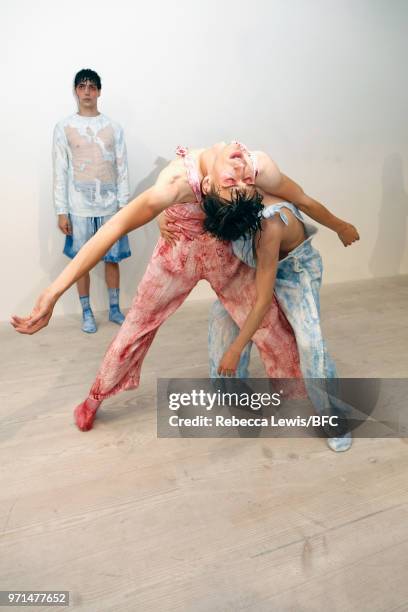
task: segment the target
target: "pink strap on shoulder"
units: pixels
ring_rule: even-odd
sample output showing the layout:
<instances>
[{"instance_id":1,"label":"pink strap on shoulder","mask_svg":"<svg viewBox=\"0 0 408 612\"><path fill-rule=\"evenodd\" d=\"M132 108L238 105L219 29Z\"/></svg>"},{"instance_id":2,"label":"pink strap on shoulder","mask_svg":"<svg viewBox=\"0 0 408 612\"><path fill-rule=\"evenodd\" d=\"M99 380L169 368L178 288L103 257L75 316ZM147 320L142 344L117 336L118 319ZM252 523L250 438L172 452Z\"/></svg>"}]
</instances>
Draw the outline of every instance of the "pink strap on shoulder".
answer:
<instances>
[{"instance_id":1,"label":"pink strap on shoulder","mask_svg":"<svg viewBox=\"0 0 408 612\"><path fill-rule=\"evenodd\" d=\"M196 197L197 201L201 203L202 199L202 195L201 191L199 175L196 162L193 158L189 155L188 148L180 145L178 145L176 149L176 155L183 158L189 184L191 187Z\"/></svg>"},{"instance_id":2,"label":"pink strap on shoulder","mask_svg":"<svg viewBox=\"0 0 408 612\"><path fill-rule=\"evenodd\" d=\"M240 145L239 146L243 151L247 153L251 161L253 168L254 174L254 178L256 178L258 174L258 167L256 155L250 151L248 149L244 144L236 140L232 141L233 145L234 144Z\"/></svg>"}]
</instances>

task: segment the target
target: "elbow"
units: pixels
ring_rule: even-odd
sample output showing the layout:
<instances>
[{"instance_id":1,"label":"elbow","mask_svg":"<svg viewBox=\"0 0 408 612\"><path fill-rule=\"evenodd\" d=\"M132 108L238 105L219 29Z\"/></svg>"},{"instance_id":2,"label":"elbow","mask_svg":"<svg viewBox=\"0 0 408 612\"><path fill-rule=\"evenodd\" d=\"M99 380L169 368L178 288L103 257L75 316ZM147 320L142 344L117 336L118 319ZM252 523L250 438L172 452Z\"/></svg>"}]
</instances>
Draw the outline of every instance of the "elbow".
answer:
<instances>
[{"instance_id":1,"label":"elbow","mask_svg":"<svg viewBox=\"0 0 408 612\"><path fill-rule=\"evenodd\" d=\"M147 222L152 220L158 216L163 210L157 203L151 202L147 202L147 203L145 207L145 211Z\"/></svg>"}]
</instances>

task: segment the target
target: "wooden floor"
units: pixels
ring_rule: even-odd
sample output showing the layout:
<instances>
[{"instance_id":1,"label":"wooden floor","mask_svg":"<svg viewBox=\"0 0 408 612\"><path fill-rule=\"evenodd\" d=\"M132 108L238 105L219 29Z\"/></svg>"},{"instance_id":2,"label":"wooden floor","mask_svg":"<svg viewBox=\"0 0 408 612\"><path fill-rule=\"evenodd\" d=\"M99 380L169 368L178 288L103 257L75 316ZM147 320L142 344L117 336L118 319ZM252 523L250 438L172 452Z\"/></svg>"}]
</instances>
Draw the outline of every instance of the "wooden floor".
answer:
<instances>
[{"instance_id":1,"label":"wooden floor","mask_svg":"<svg viewBox=\"0 0 408 612\"><path fill-rule=\"evenodd\" d=\"M161 330L146 360L140 390L117 395L105 403L93 431L81 434L72 423L72 407L86 395L102 355L117 328L106 321L106 313L99 313L100 330L92 337L79 332L79 317L56 318L47 330L31 338L18 335L5 323L0 326L0 338L3 357L1 395L2 411L0 437L0 589L70 590L73 609L89 612L235 612L243 610L262 612L400 612L408 610L408 443L399 439L356 439L350 451L339 455L328 450L323 439L156 439L155 377L205 377L207 372L206 329L208 302L187 303ZM357 282L324 288L322 302L324 325L329 346L343 376L407 377L408 373L408 276L392 279ZM258 357L254 358L253 375L264 375Z\"/></svg>"}]
</instances>

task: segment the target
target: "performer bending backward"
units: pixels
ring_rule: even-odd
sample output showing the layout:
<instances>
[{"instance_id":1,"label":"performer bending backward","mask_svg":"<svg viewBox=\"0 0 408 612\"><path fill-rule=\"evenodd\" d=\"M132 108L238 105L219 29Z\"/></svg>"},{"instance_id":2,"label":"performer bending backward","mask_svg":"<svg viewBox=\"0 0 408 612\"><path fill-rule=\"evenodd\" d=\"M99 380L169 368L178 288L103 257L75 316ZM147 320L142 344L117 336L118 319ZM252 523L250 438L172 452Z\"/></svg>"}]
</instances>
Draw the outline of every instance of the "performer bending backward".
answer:
<instances>
[{"instance_id":1,"label":"performer bending backward","mask_svg":"<svg viewBox=\"0 0 408 612\"><path fill-rule=\"evenodd\" d=\"M241 330L220 300L216 300L211 308L209 320L209 365L210 377L227 376L247 377L253 335L261 325L265 314L275 295L295 333L300 359L300 364L309 394L317 411L321 414L336 414L346 423L345 416L349 408L335 397L337 388L335 381L337 375L335 366L327 351L320 323L320 298L319 294L322 278L322 258L311 242L318 229L305 222L298 208L292 203L266 194L262 202L264 206L258 230L255 235L246 219L236 217L223 224L219 221L232 209L229 202L213 202L207 209L205 228L213 235L222 241L240 235L232 244L234 253L242 261L256 269L256 301ZM344 430L342 436L329 437L328 444L334 451L345 451L351 446L351 433ZM178 239L177 228L162 215L158 221L162 236L174 244ZM314 379L321 379L320 383Z\"/></svg>"},{"instance_id":2,"label":"performer bending backward","mask_svg":"<svg viewBox=\"0 0 408 612\"><path fill-rule=\"evenodd\" d=\"M236 324L242 329L256 299L255 271L234 256L230 240L238 239L243 232L236 230L236 220L241 219L250 233L258 230L263 195L269 194L293 202L309 216L336 231L346 246L359 238L354 227L331 214L325 207L305 194L299 186L280 173L276 165L265 152L250 153L245 146L235 142L228 144L221 142L207 149L188 150L182 147L177 148L177 156L160 174L155 184L137 197L111 219L89 240L55 281L41 294L31 314L24 318L13 316L12 324L19 333L34 334L49 323L56 301L74 282L93 267L116 240L130 231L144 225L165 210L168 222L180 232L180 239L173 245L160 237L124 323L108 349L87 399L75 408L76 426L85 431L92 427L96 412L102 401L120 391L138 387L143 359L159 327L181 304L200 278L208 280ZM301 377L299 357L293 332L274 297L265 312L262 324L252 336L259 350L269 377L293 378ZM232 226L226 240L221 241L204 230L206 214L215 210L216 223L225 228Z\"/></svg>"}]
</instances>

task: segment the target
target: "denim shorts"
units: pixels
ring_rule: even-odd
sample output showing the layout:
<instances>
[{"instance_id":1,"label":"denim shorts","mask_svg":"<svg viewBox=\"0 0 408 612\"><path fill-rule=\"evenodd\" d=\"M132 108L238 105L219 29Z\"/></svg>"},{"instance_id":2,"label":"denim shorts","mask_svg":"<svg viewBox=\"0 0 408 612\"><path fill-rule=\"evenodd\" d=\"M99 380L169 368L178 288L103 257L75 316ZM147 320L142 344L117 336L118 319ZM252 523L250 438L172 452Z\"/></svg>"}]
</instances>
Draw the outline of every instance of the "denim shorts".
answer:
<instances>
[{"instance_id":1,"label":"denim shorts","mask_svg":"<svg viewBox=\"0 0 408 612\"><path fill-rule=\"evenodd\" d=\"M77 254L80 249L99 229L107 221L115 215L109 215L98 217L82 217L70 214L68 214L72 230L72 234L66 236L63 253L71 259ZM130 257L131 253L129 243L128 236L124 235L116 242L115 242L102 259L104 262L117 263L126 258Z\"/></svg>"}]
</instances>

